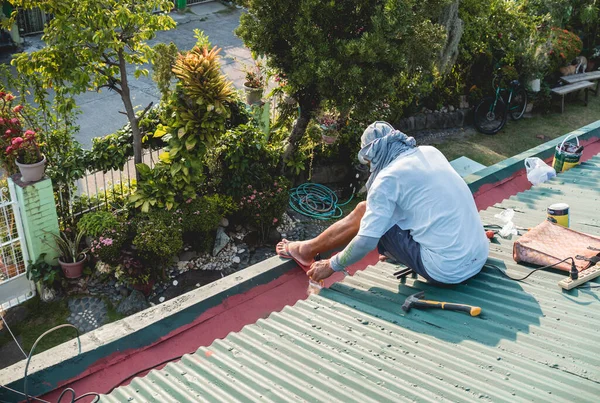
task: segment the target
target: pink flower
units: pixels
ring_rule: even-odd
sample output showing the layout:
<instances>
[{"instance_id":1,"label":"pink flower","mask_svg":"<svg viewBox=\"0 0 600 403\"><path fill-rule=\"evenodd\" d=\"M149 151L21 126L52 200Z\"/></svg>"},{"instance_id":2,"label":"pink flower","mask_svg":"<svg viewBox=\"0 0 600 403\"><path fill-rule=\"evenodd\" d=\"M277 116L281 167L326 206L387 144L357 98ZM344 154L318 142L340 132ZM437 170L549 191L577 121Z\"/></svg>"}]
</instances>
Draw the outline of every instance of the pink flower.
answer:
<instances>
[{"instance_id":1,"label":"pink flower","mask_svg":"<svg viewBox=\"0 0 600 403\"><path fill-rule=\"evenodd\" d=\"M16 147L20 146L23 142L24 141L23 138L19 137L17 137L12 140L12 144L15 148Z\"/></svg>"},{"instance_id":2,"label":"pink flower","mask_svg":"<svg viewBox=\"0 0 600 403\"><path fill-rule=\"evenodd\" d=\"M248 189L252 189L252 186L250 185L248 185Z\"/></svg>"},{"instance_id":3,"label":"pink flower","mask_svg":"<svg viewBox=\"0 0 600 403\"><path fill-rule=\"evenodd\" d=\"M251 198L249 199L254 200L255 199L255 195L253 195L249 197Z\"/></svg>"},{"instance_id":4,"label":"pink flower","mask_svg":"<svg viewBox=\"0 0 600 403\"><path fill-rule=\"evenodd\" d=\"M23 109L23 105L18 105L14 107L13 110L14 113L19 113Z\"/></svg>"},{"instance_id":5,"label":"pink flower","mask_svg":"<svg viewBox=\"0 0 600 403\"><path fill-rule=\"evenodd\" d=\"M276 187L278 186L278 182L276 180L274 183L275 188Z\"/></svg>"},{"instance_id":6,"label":"pink flower","mask_svg":"<svg viewBox=\"0 0 600 403\"><path fill-rule=\"evenodd\" d=\"M185 203L189 204L193 201L192 200L191 198L185 201L187 202Z\"/></svg>"},{"instance_id":7,"label":"pink flower","mask_svg":"<svg viewBox=\"0 0 600 403\"><path fill-rule=\"evenodd\" d=\"M20 122L18 118L12 118L10 121L11 124L16 125L20 125Z\"/></svg>"},{"instance_id":8,"label":"pink flower","mask_svg":"<svg viewBox=\"0 0 600 403\"><path fill-rule=\"evenodd\" d=\"M10 136L12 134L12 130L10 129L8 129L5 131L5 135Z\"/></svg>"},{"instance_id":9,"label":"pink flower","mask_svg":"<svg viewBox=\"0 0 600 403\"><path fill-rule=\"evenodd\" d=\"M13 148L12 146L8 146L5 151L6 151L7 155L8 154L12 153L14 149Z\"/></svg>"},{"instance_id":10,"label":"pink flower","mask_svg":"<svg viewBox=\"0 0 600 403\"><path fill-rule=\"evenodd\" d=\"M273 224L275 224L279 221L278 220L277 218L273 218Z\"/></svg>"},{"instance_id":11,"label":"pink flower","mask_svg":"<svg viewBox=\"0 0 600 403\"><path fill-rule=\"evenodd\" d=\"M255 190L254 189L253 194L256 194L258 192Z\"/></svg>"},{"instance_id":12,"label":"pink flower","mask_svg":"<svg viewBox=\"0 0 600 403\"><path fill-rule=\"evenodd\" d=\"M260 214L256 214L256 217L260 217Z\"/></svg>"}]
</instances>

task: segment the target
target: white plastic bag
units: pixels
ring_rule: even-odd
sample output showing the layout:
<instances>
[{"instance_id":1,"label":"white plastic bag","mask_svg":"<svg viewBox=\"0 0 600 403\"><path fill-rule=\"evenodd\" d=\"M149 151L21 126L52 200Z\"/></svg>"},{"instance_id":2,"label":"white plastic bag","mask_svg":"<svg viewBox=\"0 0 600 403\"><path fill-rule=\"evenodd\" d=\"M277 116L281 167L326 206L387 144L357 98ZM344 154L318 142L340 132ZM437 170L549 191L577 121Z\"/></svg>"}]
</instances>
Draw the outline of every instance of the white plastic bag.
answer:
<instances>
[{"instance_id":1,"label":"white plastic bag","mask_svg":"<svg viewBox=\"0 0 600 403\"><path fill-rule=\"evenodd\" d=\"M515 225L512 221L515 213L513 209L507 209L502 212L494 216L504 223L504 225L500 231L499 229L498 235L503 238L510 239L514 235L518 235L518 231Z\"/></svg>"},{"instance_id":2,"label":"white plastic bag","mask_svg":"<svg viewBox=\"0 0 600 403\"><path fill-rule=\"evenodd\" d=\"M555 169L546 164L543 160L537 157L533 157L525 159L525 163L527 174L527 178L533 185L537 185L543 183L557 175Z\"/></svg>"}]
</instances>

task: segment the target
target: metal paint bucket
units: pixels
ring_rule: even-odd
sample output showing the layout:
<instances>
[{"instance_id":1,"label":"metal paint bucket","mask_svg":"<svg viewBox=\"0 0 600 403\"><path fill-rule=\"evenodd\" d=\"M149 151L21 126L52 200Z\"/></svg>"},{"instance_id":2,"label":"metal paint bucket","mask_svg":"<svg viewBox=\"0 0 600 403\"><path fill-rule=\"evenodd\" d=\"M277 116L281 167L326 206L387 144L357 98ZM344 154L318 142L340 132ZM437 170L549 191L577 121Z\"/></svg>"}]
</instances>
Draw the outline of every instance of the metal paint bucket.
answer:
<instances>
[{"instance_id":1,"label":"metal paint bucket","mask_svg":"<svg viewBox=\"0 0 600 403\"><path fill-rule=\"evenodd\" d=\"M555 223L569 229L570 224L569 209L569 205L565 203L556 203L547 208L547 217L548 221Z\"/></svg>"},{"instance_id":2,"label":"metal paint bucket","mask_svg":"<svg viewBox=\"0 0 600 403\"><path fill-rule=\"evenodd\" d=\"M584 146L580 146L578 138L574 134L566 137L561 144L556 146L553 163L553 167L557 173L563 172L579 164L583 151ZM576 143L571 143L567 141L573 137L576 139Z\"/></svg>"}]
</instances>

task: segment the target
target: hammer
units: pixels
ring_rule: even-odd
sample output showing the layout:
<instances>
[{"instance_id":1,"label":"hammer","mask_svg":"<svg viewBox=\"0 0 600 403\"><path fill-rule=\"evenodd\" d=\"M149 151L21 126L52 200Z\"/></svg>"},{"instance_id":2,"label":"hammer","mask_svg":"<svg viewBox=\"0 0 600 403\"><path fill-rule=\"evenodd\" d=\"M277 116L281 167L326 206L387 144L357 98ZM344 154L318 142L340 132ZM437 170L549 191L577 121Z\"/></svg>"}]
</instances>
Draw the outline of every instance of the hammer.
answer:
<instances>
[{"instance_id":1,"label":"hammer","mask_svg":"<svg viewBox=\"0 0 600 403\"><path fill-rule=\"evenodd\" d=\"M402 306L402 309L407 312L412 308L423 309L440 309L464 312L468 313L472 316L477 316L481 313L481 309L482 308L468 305L451 303L426 300L420 299L424 297L424 291L422 291L412 295L407 298Z\"/></svg>"}]
</instances>

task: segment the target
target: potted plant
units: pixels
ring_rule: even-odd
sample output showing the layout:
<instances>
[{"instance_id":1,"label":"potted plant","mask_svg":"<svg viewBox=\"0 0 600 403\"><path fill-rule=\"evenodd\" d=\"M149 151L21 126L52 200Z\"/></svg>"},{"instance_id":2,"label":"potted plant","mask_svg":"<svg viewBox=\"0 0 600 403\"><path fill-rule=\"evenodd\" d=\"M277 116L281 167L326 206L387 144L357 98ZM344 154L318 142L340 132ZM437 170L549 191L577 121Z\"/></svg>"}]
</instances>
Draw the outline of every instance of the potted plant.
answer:
<instances>
[{"instance_id":1,"label":"potted plant","mask_svg":"<svg viewBox=\"0 0 600 403\"><path fill-rule=\"evenodd\" d=\"M60 233L60 235L52 234L54 236L60 255L58 261L66 277L71 279L81 277L86 259L87 248L81 248L82 241L84 237L84 231L75 232L68 229Z\"/></svg>"},{"instance_id":2,"label":"potted plant","mask_svg":"<svg viewBox=\"0 0 600 403\"><path fill-rule=\"evenodd\" d=\"M548 54L550 49L548 43L542 44L535 43L532 38L529 43L526 50L522 54L520 60L520 70L523 74L524 78L527 82L527 87L531 92L536 93L540 91L541 87L541 80L547 72L549 61Z\"/></svg>"},{"instance_id":3,"label":"potted plant","mask_svg":"<svg viewBox=\"0 0 600 403\"><path fill-rule=\"evenodd\" d=\"M44 176L46 161L39 148L34 130L24 130L23 123L28 120L25 114L23 105L11 106L15 98L11 93L0 92L0 144L4 151L2 162L5 169L9 174L15 172L17 167L22 176L22 181L27 182L34 182L40 180Z\"/></svg>"},{"instance_id":4,"label":"potted plant","mask_svg":"<svg viewBox=\"0 0 600 403\"><path fill-rule=\"evenodd\" d=\"M246 66L245 69L245 78L244 87L246 94L246 101L249 105L260 104L266 82L266 76L264 67L261 62L255 60L254 65L250 67Z\"/></svg>"},{"instance_id":5,"label":"potted plant","mask_svg":"<svg viewBox=\"0 0 600 403\"><path fill-rule=\"evenodd\" d=\"M58 267L52 265L46 262L45 258L46 254L41 254L34 263L29 261L26 274L27 278L35 284L38 294L47 303L51 298L46 297L51 295L54 296L53 285L60 276Z\"/></svg>"}]
</instances>

